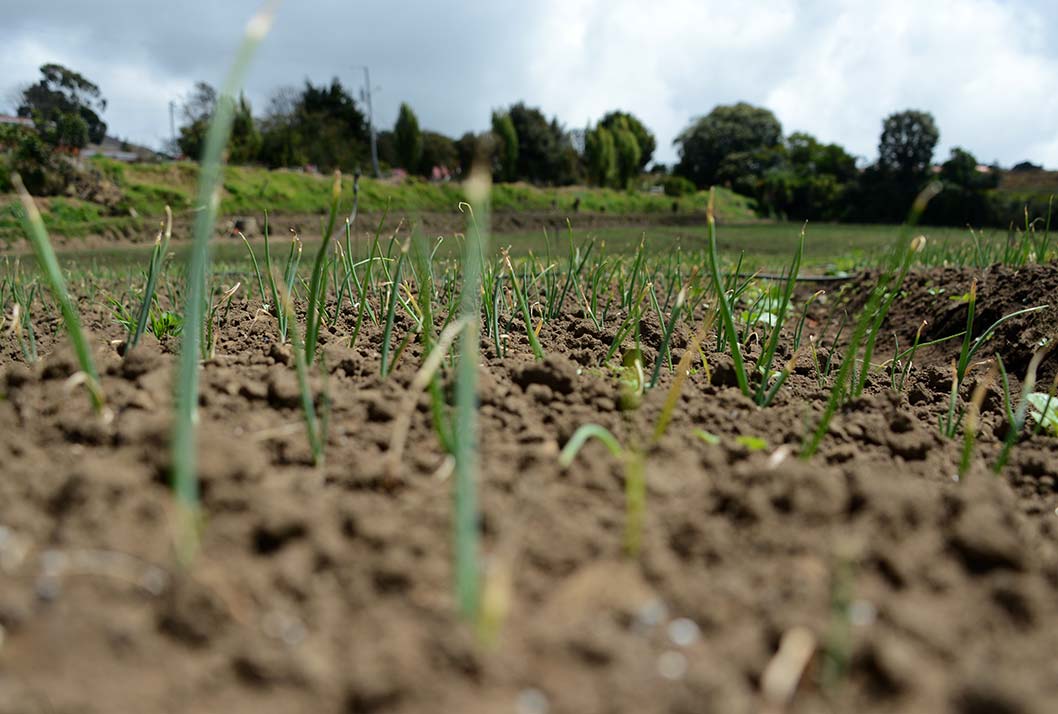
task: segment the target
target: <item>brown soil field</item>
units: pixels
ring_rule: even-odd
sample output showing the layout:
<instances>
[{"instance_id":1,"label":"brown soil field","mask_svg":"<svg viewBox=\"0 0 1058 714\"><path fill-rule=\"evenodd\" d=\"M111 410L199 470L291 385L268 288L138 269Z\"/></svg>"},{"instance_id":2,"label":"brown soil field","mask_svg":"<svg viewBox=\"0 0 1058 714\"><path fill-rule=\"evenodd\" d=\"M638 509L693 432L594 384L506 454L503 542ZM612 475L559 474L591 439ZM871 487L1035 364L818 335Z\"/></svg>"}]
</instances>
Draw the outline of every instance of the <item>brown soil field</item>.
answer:
<instances>
[{"instance_id":1,"label":"brown soil field","mask_svg":"<svg viewBox=\"0 0 1058 714\"><path fill-rule=\"evenodd\" d=\"M613 227L652 226L702 226L704 214L683 209L677 213L653 213L559 212L497 211L492 214L491 230L498 235L547 230L564 235L567 228L567 219L573 220L579 231ZM156 229L156 221L144 220L142 224L103 229L72 237L59 234L52 237L53 244L57 249L84 250L145 245L144 237ZM272 235L282 238L290 228L296 228L304 240L318 240L321 234L320 217L314 214L280 214L271 214ZM451 234L465 230L466 217L456 210L446 212L420 212L414 219L426 234ZM261 238L264 218L258 215L253 217L229 216L218 222L217 236L233 237L233 230L238 226L251 239ZM174 217L174 244L186 241L190 235L193 215L189 213ZM32 250L29 241L21 236L0 242L0 253L27 254ZM364 211L357 220L365 235L373 235L373 229L386 214ZM741 218L740 224L754 223Z\"/></svg>"},{"instance_id":2,"label":"brown soil field","mask_svg":"<svg viewBox=\"0 0 1058 714\"><path fill-rule=\"evenodd\" d=\"M113 419L101 420L68 378L78 369L53 317L40 323L42 361L27 367L10 333L0 341L0 714L99 712L335 712L568 714L746 712L923 712L1045 714L1058 703L1058 439L1042 432L1017 445L1000 476L991 469L1007 429L997 390L985 397L971 469L957 478L962 442L941 437L937 420L946 410L959 339L921 350L904 391L894 392L882 371L872 374L866 394L838 412L818 454L804 461L795 452L828 398L805 355L772 405L761 410L734 385L729 358L707 343L708 371L697 367L686 381L669 431L645 456L646 512L638 558L624 555L625 467L601 445L591 441L567 470L559 467L558 453L581 424L600 423L630 445L652 430L672 376L666 373L635 412L618 411L614 376L599 364L614 337L574 310L542 327L544 361L534 361L524 334L516 331L504 360L484 345L480 371L481 503L486 595L504 616L484 639L459 617L452 589L451 469L433 431L425 394L416 403L409 440L396 470L388 462L392 429L422 354L413 342L389 379L379 378L378 328L369 324L354 350L346 345L352 322L328 325L322 337L330 413L325 467L312 467L289 346L277 344L275 322L247 300L236 300L222 322L216 353L201 369L199 444L204 528L200 553L186 568L174 559L168 442L177 342L146 340L123 359L114 345L125 335L106 308L82 301ZM1019 308L1048 302L1053 307L1004 322L981 356L1003 355L1016 393L1033 350L1058 327L1058 266L913 272L882 331L908 345L923 318L929 322L922 341L962 330L967 305L955 300L978 277L978 326ZM866 274L814 309L806 331L821 331L831 315L864 294L874 278ZM652 316L640 325L647 365L652 364L663 330ZM678 357L691 336L681 325L672 341ZM1058 359L1050 355L1040 370L1049 386ZM719 437L715 445L696 437L697 428Z\"/></svg>"}]
</instances>

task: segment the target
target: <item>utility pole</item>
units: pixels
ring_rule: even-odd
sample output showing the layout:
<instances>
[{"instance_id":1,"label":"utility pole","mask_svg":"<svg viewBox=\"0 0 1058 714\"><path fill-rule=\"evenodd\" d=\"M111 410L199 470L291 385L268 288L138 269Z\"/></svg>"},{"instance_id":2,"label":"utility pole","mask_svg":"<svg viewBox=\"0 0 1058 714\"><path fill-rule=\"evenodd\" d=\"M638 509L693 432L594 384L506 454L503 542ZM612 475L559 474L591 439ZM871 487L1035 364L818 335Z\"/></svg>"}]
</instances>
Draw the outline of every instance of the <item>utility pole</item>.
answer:
<instances>
[{"instance_id":1,"label":"utility pole","mask_svg":"<svg viewBox=\"0 0 1058 714\"><path fill-rule=\"evenodd\" d=\"M176 144L175 115L175 102L170 99L169 104L170 137L171 141L170 150L175 150Z\"/></svg>"},{"instance_id":2,"label":"utility pole","mask_svg":"<svg viewBox=\"0 0 1058 714\"><path fill-rule=\"evenodd\" d=\"M363 66L365 81L364 88L360 95L367 105L371 155L373 174L375 178L380 178L380 172L378 160L376 134L373 119L372 96L372 88L368 66Z\"/></svg>"}]
</instances>

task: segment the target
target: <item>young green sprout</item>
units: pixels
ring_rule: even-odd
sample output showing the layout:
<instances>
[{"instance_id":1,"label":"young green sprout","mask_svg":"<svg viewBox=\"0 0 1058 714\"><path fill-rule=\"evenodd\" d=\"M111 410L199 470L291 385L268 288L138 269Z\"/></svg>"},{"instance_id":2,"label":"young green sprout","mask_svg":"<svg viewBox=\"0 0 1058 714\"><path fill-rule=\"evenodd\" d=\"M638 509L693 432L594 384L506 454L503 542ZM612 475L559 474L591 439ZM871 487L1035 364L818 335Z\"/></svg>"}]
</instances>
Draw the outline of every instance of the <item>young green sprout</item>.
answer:
<instances>
[{"instance_id":1,"label":"young green sprout","mask_svg":"<svg viewBox=\"0 0 1058 714\"><path fill-rule=\"evenodd\" d=\"M311 366L315 359L327 290L327 276L325 268L330 247L341 195L341 171L335 171L332 187L332 195L327 226L314 262L309 288L306 318L305 345L304 345L306 364Z\"/></svg>"},{"instance_id":2,"label":"young green sprout","mask_svg":"<svg viewBox=\"0 0 1058 714\"><path fill-rule=\"evenodd\" d=\"M50 288L53 297L59 306L66 330L79 363L80 369L93 406L97 413L103 413L104 397L87 338L81 326L79 314L70 297L56 256L49 239L40 213L18 174L13 174L12 180L22 205L23 228L29 238L38 263Z\"/></svg>"},{"instance_id":3,"label":"young green sprout","mask_svg":"<svg viewBox=\"0 0 1058 714\"><path fill-rule=\"evenodd\" d=\"M1021 396L1015 411L1012 406L1006 372L1000 359L999 366L1005 392L1005 409L1008 419L1008 430L1001 450L993 469L996 473L1000 472L1006 464L1012 449L1020 436L1025 425L1029 408L1034 402L1029 397L1033 392L1036 382L1038 368L1044 357L1049 353L1056 343L1052 340L1048 342L1037 350L1030 361L1023 381Z\"/></svg>"},{"instance_id":4,"label":"young green sprout","mask_svg":"<svg viewBox=\"0 0 1058 714\"><path fill-rule=\"evenodd\" d=\"M715 309L709 309L700 327L685 350L675 371L675 375L646 448L625 448L611 431L598 424L584 424L576 430L560 453L559 464L563 469L568 468L586 443L591 439L599 440L624 466L626 511L624 539L625 552L633 559L639 555L646 505L646 451L657 444L667 430L695 357L699 354L699 344L704 340L714 324L717 313ZM629 382L636 381L641 389L643 377L639 350L629 350L626 354L620 389L623 395L630 387Z\"/></svg>"},{"instance_id":5,"label":"young green sprout","mask_svg":"<svg viewBox=\"0 0 1058 714\"><path fill-rule=\"evenodd\" d=\"M466 184L467 195L483 215L482 230L475 221L471 204L465 205L471 216L466 238L463 265L463 281L460 312L466 323L461 341L456 371L454 449L455 468L454 491L454 539L456 592L460 610L465 618L473 620L479 616L480 595L479 532L477 498L477 486L479 467L477 410L477 373L479 358L483 257L487 250L491 184L491 177L479 166L472 173Z\"/></svg>"},{"instance_id":6,"label":"young green sprout","mask_svg":"<svg viewBox=\"0 0 1058 714\"><path fill-rule=\"evenodd\" d=\"M326 439L326 430L317 416L308 374L308 366L301 339L301 335L293 305L287 290L280 290L282 303L279 307L286 316L290 330L296 373L306 428L306 433L315 466L323 465Z\"/></svg>"},{"instance_id":7,"label":"young green sprout","mask_svg":"<svg viewBox=\"0 0 1058 714\"><path fill-rule=\"evenodd\" d=\"M149 264L147 281L140 309L134 330L130 335L127 341L127 352L136 346L147 328L152 306L154 302L158 279L162 271L172 233L172 212L168 204L165 208L166 217L164 230L159 231ZM154 335L158 336L157 330Z\"/></svg>"},{"instance_id":8,"label":"young green sprout","mask_svg":"<svg viewBox=\"0 0 1058 714\"><path fill-rule=\"evenodd\" d=\"M979 423L980 411L987 392L995 380L997 368L994 362L985 377L978 381L973 392L967 411L964 429L964 441L958 473L961 479L968 472Z\"/></svg>"},{"instance_id":9,"label":"young green sprout","mask_svg":"<svg viewBox=\"0 0 1058 714\"><path fill-rule=\"evenodd\" d=\"M230 137L234 114L234 98L255 50L270 28L276 4L272 2L250 20L235 60L224 83L207 134L202 156L197 193L195 219L187 271L186 303L182 335L183 341L178 368L172 442L173 484L178 507L176 545L178 555L184 563L193 557L198 547L199 496L196 472L196 439L199 356L206 299L205 291L209 260L209 244L219 207L223 152Z\"/></svg>"},{"instance_id":10,"label":"young green sprout","mask_svg":"<svg viewBox=\"0 0 1058 714\"><path fill-rule=\"evenodd\" d=\"M717 251L716 223L714 209L715 191L711 188L707 210L708 234L708 247L707 256L708 264L715 288L717 303L723 331L726 336L738 386L745 396L750 396L750 389L743 358L738 333L735 326L732 309L719 272L719 259Z\"/></svg>"}]
</instances>

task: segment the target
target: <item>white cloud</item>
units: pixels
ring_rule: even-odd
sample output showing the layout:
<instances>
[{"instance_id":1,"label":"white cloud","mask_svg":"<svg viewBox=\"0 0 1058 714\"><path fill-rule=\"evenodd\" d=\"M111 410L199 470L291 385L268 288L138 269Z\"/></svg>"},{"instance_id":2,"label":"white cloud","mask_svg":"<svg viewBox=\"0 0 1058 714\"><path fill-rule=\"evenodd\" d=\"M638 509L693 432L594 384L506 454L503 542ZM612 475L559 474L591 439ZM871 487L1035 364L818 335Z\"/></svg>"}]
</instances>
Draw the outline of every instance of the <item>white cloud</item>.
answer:
<instances>
[{"instance_id":1,"label":"white cloud","mask_svg":"<svg viewBox=\"0 0 1058 714\"><path fill-rule=\"evenodd\" d=\"M401 101L411 102L424 126L456 135L488 126L489 109L522 99L576 129L617 107L637 113L658 135L657 158L670 163L676 156L671 140L695 117L720 104L744 100L773 109L787 132L803 130L873 160L883 116L908 107L932 111L941 130L940 160L957 144L985 160L1010 164L1026 158L1058 168L1058 130L1051 118L1058 110L1058 56L1047 34L1058 15L1050 0L953 0L949 2L837 0L655 0L559 0L438 3L422 0L352 4L338 0L284 5L251 71L248 92L256 107L263 108L271 89L310 78L319 83L336 76L357 89L362 79L357 64L371 63L373 79L384 87L374 102L379 125L391 125ZM168 135L167 102L184 94L196 79L218 82L256 0L221 3L193 0L147 12L134 0L92 3L11 1L11 21L0 29L0 62L7 82L32 82L38 65L49 60L70 65L98 83L111 103L106 118L116 133L156 145Z\"/></svg>"}]
</instances>

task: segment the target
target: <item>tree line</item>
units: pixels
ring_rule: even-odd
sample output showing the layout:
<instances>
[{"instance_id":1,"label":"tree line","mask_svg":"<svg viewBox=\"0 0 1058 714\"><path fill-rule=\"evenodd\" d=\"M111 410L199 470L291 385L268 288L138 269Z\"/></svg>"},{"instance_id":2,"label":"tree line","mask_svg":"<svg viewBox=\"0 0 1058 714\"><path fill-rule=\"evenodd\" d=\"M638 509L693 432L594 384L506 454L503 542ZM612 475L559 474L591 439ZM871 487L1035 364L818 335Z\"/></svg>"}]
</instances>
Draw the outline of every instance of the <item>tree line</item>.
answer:
<instances>
[{"instance_id":1,"label":"tree line","mask_svg":"<svg viewBox=\"0 0 1058 714\"><path fill-rule=\"evenodd\" d=\"M1005 225L1023 210L1022 204L996 192L1001 171L997 165L983 169L971 152L959 147L937 168L933 156L941 133L929 112L906 109L883 119L876 162L863 166L839 144L822 142L805 132L786 134L772 111L743 102L720 106L692 120L674 141L679 159L671 168L654 161L657 138L639 118L623 110L610 111L593 125L572 129L521 102L493 111L489 129L455 138L423 128L412 106L401 104L395 125L377 132L377 155L383 166L430 178L460 178L478 161L489 162L496 181L556 185L588 184L624 190L655 186L674 198L718 184L752 198L761 214L794 220L902 222L916 196L927 183L940 180L944 190L928 205L924 221L957 225ZM264 112L256 117L244 95L237 99L228 161L274 168L312 166L325 173L337 168L350 173L370 165L370 129L365 112L337 77L328 84L305 83L275 91ZM17 114L33 119L38 131L15 140L0 133L0 147L14 145L12 162L41 187L47 171L32 172L32 165L47 165L49 151L61 153L103 138L107 126L100 117L107 105L98 87L80 74L58 65L44 65L38 82L23 89ZM200 81L182 104L179 134L170 152L198 158L219 97L211 85Z\"/></svg>"}]
</instances>

